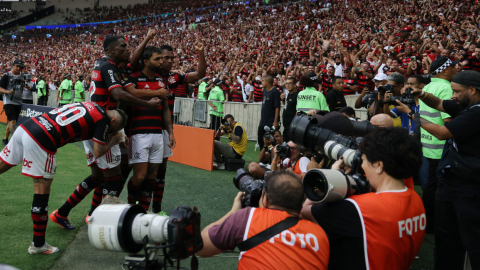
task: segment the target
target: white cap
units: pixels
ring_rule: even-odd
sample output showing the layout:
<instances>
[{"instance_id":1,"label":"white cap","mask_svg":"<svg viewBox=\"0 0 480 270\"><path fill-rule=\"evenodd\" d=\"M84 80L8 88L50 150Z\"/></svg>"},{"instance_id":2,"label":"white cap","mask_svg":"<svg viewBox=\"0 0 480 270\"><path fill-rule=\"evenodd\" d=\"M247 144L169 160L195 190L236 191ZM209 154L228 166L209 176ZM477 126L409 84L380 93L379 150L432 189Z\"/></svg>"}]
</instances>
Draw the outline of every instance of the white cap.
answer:
<instances>
[{"instance_id":1,"label":"white cap","mask_svg":"<svg viewBox=\"0 0 480 270\"><path fill-rule=\"evenodd\" d=\"M376 75L373 80L375 81L379 81L388 80L388 79L387 75L383 73L380 73Z\"/></svg>"}]
</instances>

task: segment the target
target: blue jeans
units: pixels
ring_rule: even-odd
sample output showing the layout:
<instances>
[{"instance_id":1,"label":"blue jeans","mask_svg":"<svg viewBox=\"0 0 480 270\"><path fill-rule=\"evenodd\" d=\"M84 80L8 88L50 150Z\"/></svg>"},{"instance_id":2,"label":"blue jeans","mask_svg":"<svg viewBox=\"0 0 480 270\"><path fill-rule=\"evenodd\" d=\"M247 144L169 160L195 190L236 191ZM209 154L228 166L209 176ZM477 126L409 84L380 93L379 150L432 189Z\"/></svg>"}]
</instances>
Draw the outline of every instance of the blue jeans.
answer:
<instances>
[{"instance_id":1,"label":"blue jeans","mask_svg":"<svg viewBox=\"0 0 480 270\"><path fill-rule=\"evenodd\" d=\"M427 158L423 156L422 157L422 165L419 172L419 179L422 189L424 189L428 181L429 177L429 163Z\"/></svg>"}]
</instances>

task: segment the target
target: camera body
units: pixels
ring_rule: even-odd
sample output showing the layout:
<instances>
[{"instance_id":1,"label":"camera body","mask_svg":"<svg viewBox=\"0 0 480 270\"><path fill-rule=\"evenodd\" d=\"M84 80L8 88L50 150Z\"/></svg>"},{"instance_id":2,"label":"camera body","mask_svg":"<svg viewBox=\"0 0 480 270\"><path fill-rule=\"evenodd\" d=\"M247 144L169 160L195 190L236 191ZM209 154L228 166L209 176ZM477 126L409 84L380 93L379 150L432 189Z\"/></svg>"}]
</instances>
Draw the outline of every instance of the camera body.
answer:
<instances>
[{"instance_id":1,"label":"camera body","mask_svg":"<svg viewBox=\"0 0 480 270\"><path fill-rule=\"evenodd\" d=\"M242 168L237 170L237 175L233 178L233 182L236 188L245 193L244 199L242 201L242 207L259 207L259 203L263 188L264 184L265 184L263 179L255 179L249 172Z\"/></svg>"},{"instance_id":2,"label":"camera body","mask_svg":"<svg viewBox=\"0 0 480 270\"><path fill-rule=\"evenodd\" d=\"M377 99L378 101L378 91L373 91L363 97L361 103L362 101L362 106L365 107L371 106Z\"/></svg>"},{"instance_id":3,"label":"camera body","mask_svg":"<svg viewBox=\"0 0 480 270\"><path fill-rule=\"evenodd\" d=\"M378 91L383 97L387 91L392 92L393 90L393 86L389 84L388 84L378 87Z\"/></svg>"},{"instance_id":4,"label":"camera body","mask_svg":"<svg viewBox=\"0 0 480 270\"><path fill-rule=\"evenodd\" d=\"M282 145L278 145L277 148L277 155L283 158L286 158L290 156L290 148L286 142L285 141Z\"/></svg>"},{"instance_id":5,"label":"camera body","mask_svg":"<svg viewBox=\"0 0 480 270\"><path fill-rule=\"evenodd\" d=\"M265 133L264 136L265 140L274 142L274 137L275 129L274 127L270 128L269 126L264 126Z\"/></svg>"},{"instance_id":6,"label":"camera body","mask_svg":"<svg viewBox=\"0 0 480 270\"><path fill-rule=\"evenodd\" d=\"M415 97L412 93L413 89L411 88L407 88L409 89L406 89L404 96L390 97L388 102L386 103L389 105L397 105L399 104L395 101L398 100L409 107L416 106Z\"/></svg>"}]
</instances>

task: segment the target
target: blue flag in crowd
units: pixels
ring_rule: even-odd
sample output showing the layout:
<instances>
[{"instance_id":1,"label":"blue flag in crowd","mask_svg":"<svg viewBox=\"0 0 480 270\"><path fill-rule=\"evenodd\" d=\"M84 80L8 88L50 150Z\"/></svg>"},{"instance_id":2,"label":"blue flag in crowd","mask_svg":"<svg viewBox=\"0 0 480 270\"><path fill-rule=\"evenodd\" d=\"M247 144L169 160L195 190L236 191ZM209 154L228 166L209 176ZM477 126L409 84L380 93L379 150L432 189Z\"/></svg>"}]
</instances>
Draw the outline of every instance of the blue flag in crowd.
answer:
<instances>
[{"instance_id":1,"label":"blue flag in crowd","mask_svg":"<svg viewBox=\"0 0 480 270\"><path fill-rule=\"evenodd\" d=\"M46 34L46 37L49 38L53 35L50 34Z\"/></svg>"},{"instance_id":2,"label":"blue flag in crowd","mask_svg":"<svg viewBox=\"0 0 480 270\"><path fill-rule=\"evenodd\" d=\"M14 35L12 35L12 39L15 39L17 37Z\"/></svg>"}]
</instances>

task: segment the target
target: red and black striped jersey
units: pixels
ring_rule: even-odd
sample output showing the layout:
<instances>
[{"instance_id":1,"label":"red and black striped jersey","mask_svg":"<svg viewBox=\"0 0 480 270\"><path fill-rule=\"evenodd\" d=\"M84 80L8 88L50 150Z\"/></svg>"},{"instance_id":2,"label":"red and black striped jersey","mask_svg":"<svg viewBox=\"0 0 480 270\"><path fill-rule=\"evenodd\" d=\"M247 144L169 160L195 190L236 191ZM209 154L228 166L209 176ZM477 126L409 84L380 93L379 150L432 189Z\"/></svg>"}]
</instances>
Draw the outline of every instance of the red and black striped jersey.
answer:
<instances>
[{"instance_id":1,"label":"red and black striped jersey","mask_svg":"<svg viewBox=\"0 0 480 270\"><path fill-rule=\"evenodd\" d=\"M162 74L156 74L160 77L165 81L167 82L168 90L168 94L167 96L168 100L168 104L172 118L172 122L173 120L173 114L174 110L175 98L176 88L180 85L184 85L188 76L188 73L184 75L183 75L176 73L170 73L166 75Z\"/></svg>"},{"instance_id":2,"label":"red and black striped jersey","mask_svg":"<svg viewBox=\"0 0 480 270\"><path fill-rule=\"evenodd\" d=\"M129 111L130 117L128 129L128 134L129 136L137 134L157 134L162 133L163 120L162 119L162 104L157 109L150 109L138 107L130 107ZM157 90L163 88L168 89L167 82L157 74L152 78L150 78L141 71L139 71L130 75L128 78L134 85L136 89L151 90Z\"/></svg>"},{"instance_id":3,"label":"red and black striped jersey","mask_svg":"<svg viewBox=\"0 0 480 270\"><path fill-rule=\"evenodd\" d=\"M322 92L324 95L333 88L332 79L326 74L321 74L322 86Z\"/></svg>"},{"instance_id":4,"label":"red and black striped jersey","mask_svg":"<svg viewBox=\"0 0 480 270\"><path fill-rule=\"evenodd\" d=\"M185 84L181 84L177 86L175 92L175 96L178 97L187 97L187 86Z\"/></svg>"},{"instance_id":5,"label":"red and black striped jersey","mask_svg":"<svg viewBox=\"0 0 480 270\"><path fill-rule=\"evenodd\" d=\"M347 78L343 78L344 83L344 87L343 92L344 96L351 95L355 94L355 92L347 87L350 86L358 86L358 84L357 80L352 78L348 79Z\"/></svg>"},{"instance_id":6,"label":"red and black striped jersey","mask_svg":"<svg viewBox=\"0 0 480 270\"><path fill-rule=\"evenodd\" d=\"M254 93L254 102L262 102L263 100L263 92L262 83L259 81L255 81L257 80L253 81Z\"/></svg>"},{"instance_id":7,"label":"red and black striped jersey","mask_svg":"<svg viewBox=\"0 0 480 270\"><path fill-rule=\"evenodd\" d=\"M232 91L232 94L231 101L236 102L243 102L242 88L240 84L236 83L233 86L234 91ZM240 91L240 93L234 92L236 91Z\"/></svg>"},{"instance_id":8,"label":"red and black striped jersey","mask_svg":"<svg viewBox=\"0 0 480 270\"><path fill-rule=\"evenodd\" d=\"M357 72L357 80L359 85L361 89L359 91L366 87L368 87L372 92L374 89L374 83L372 79L371 79L367 76L362 73L364 72L359 72L361 71ZM370 70L366 72L372 74L373 74L373 70L372 72L370 68Z\"/></svg>"},{"instance_id":9,"label":"red and black striped jersey","mask_svg":"<svg viewBox=\"0 0 480 270\"><path fill-rule=\"evenodd\" d=\"M469 65L469 69L480 72L480 60L475 56L471 57L466 60L469 62L468 67Z\"/></svg>"},{"instance_id":10,"label":"red and black striped jersey","mask_svg":"<svg viewBox=\"0 0 480 270\"><path fill-rule=\"evenodd\" d=\"M106 137L110 124L110 119L102 108L97 104L90 102L77 103L69 104L25 121L21 125L37 143L38 145L48 153L55 154L57 149L68 143L92 139L96 142L103 145L106 143Z\"/></svg>"},{"instance_id":11,"label":"red and black striped jersey","mask_svg":"<svg viewBox=\"0 0 480 270\"><path fill-rule=\"evenodd\" d=\"M113 109L117 108L117 101L113 97L110 92L113 88L120 87L120 88L127 87L130 83L124 81L125 85L122 85L122 80L120 79L122 75L120 70L115 63L108 59L104 57L95 61L94 70L92 74L92 80L95 86L94 90L91 94L91 101L99 105L106 110Z\"/></svg>"},{"instance_id":12,"label":"red and black striped jersey","mask_svg":"<svg viewBox=\"0 0 480 270\"><path fill-rule=\"evenodd\" d=\"M300 57L301 58L307 58L308 60L309 56L309 48L301 49L300 47L298 50Z\"/></svg>"},{"instance_id":13,"label":"red and black striped jersey","mask_svg":"<svg viewBox=\"0 0 480 270\"><path fill-rule=\"evenodd\" d=\"M230 89L234 86L230 85L226 85L225 83L220 86L224 94L224 97L225 101L231 101L230 93Z\"/></svg>"}]
</instances>

